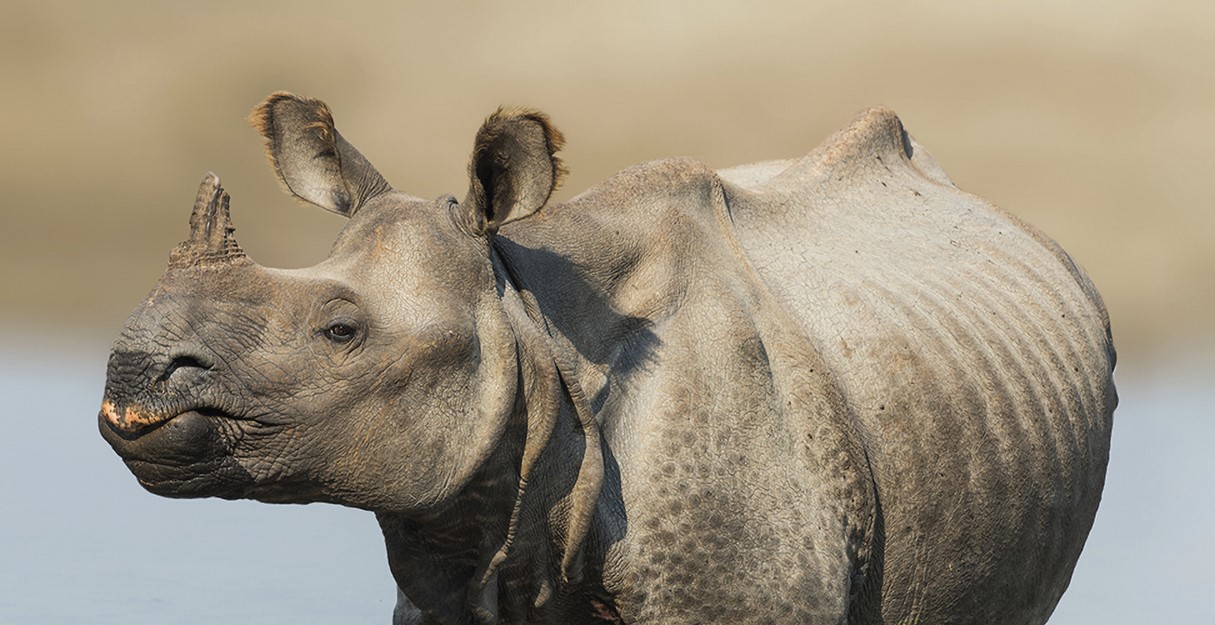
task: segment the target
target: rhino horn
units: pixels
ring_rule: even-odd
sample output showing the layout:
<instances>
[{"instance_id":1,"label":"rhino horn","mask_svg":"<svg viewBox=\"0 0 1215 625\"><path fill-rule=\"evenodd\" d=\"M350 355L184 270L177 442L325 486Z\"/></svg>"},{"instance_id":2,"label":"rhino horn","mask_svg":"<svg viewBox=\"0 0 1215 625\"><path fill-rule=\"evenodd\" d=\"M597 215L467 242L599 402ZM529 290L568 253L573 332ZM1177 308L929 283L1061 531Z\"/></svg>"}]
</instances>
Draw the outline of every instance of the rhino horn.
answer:
<instances>
[{"instance_id":1,"label":"rhino horn","mask_svg":"<svg viewBox=\"0 0 1215 625\"><path fill-rule=\"evenodd\" d=\"M229 204L230 196L224 191L216 174L208 172L200 184L190 219L190 236L173 250L170 257L170 266L179 268L245 262L249 262L234 236L235 229L231 224Z\"/></svg>"}]
</instances>

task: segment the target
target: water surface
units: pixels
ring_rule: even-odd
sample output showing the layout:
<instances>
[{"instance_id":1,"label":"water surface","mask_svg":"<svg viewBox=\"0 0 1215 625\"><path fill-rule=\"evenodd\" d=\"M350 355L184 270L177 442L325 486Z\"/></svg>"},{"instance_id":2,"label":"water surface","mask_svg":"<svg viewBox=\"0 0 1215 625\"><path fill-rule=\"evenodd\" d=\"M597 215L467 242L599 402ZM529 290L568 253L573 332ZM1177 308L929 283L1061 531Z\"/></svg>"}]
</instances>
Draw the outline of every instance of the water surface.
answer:
<instances>
[{"instance_id":1,"label":"water surface","mask_svg":"<svg viewBox=\"0 0 1215 625\"><path fill-rule=\"evenodd\" d=\"M7 350L0 357L0 395L7 405L6 432L0 440L0 502L0 624L21 624L205 624L390 623L395 594L378 528L372 513L326 505L270 505L245 501L164 499L145 492L96 432L96 417L104 383L105 348L86 355L28 350L16 354Z\"/></svg>"},{"instance_id":2,"label":"water surface","mask_svg":"<svg viewBox=\"0 0 1215 625\"><path fill-rule=\"evenodd\" d=\"M295 506L213 500L169 500L145 493L97 433L95 422L104 383L105 347L90 345L80 351L26 346L10 348L7 342L0 356L0 394L7 407L0 450L0 624L205 624L389 623L395 594L377 525L371 513L325 505ZM1215 439L1215 421L1209 418L1215 387L1190 369L1191 374L1119 379L1122 402L1116 416L1112 459L1101 509L1070 588L1051 621L1052 625L1100 623L1135 625L1170 622L1213 622L1206 596L1215 581L1209 564L1215 556L1210 520L1215 512L1215 461L1208 448Z\"/></svg>"}]
</instances>

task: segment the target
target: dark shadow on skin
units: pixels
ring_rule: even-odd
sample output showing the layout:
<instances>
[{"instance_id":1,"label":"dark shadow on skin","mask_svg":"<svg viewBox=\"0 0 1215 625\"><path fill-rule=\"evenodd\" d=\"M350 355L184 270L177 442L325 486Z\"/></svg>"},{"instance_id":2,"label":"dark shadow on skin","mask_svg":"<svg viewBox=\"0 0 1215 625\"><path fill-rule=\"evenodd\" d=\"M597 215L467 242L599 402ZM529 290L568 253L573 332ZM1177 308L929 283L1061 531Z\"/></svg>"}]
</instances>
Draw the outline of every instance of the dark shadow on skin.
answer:
<instances>
[{"instance_id":1,"label":"dark shadow on skin","mask_svg":"<svg viewBox=\"0 0 1215 625\"><path fill-rule=\"evenodd\" d=\"M607 442L603 440L602 444L604 463L604 480L599 499L598 521L591 537L586 554L588 569L597 573L595 583L583 591L597 601L588 619L593 623L621 623L615 604L615 600L602 585L605 557L611 547L624 539L628 532L628 514L623 497L621 487L620 467Z\"/></svg>"},{"instance_id":2,"label":"dark shadow on skin","mask_svg":"<svg viewBox=\"0 0 1215 625\"><path fill-rule=\"evenodd\" d=\"M914 158L914 147L911 141L910 135L909 135L904 128L903 130L900 123L900 139L902 147L908 159Z\"/></svg>"},{"instance_id":3,"label":"dark shadow on skin","mask_svg":"<svg viewBox=\"0 0 1215 625\"><path fill-rule=\"evenodd\" d=\"M625 382L633 375L650 367L655 361L655 352L661 341L652 329L653 320L621 314L615 309L611 300L594 285L586 280L578 266L567 258L547 249L526 247L503 237L496 237L494 244L507 265L516 288L529 290L535 296L544 315L559 333L568 340L582 357L596 364L610 366L609 379L595 395L589 398L592 410L598 414L610 397L612 381ZM617 345L623 345L623 349L615 350Z\"/></svg>"},{"instance_id":4,"label":"dark shadow on skin","mask_svg":"<svg viewBox=\"0 0 1215 625\"><path fill-rule=\"evenodd\" d=\"M611 425L604 423L601 412L608 403L614 386L628 385L630 377L656 365L656 351L660 342L650 319L622 314L614 307L610 298L587 279L581 269L568 258L543 248L529 248L503 237L497 237L494 244L516 289L531 291L551 329L566 338L582 358L609 369L608 378L588 401L602 429L610 433ZM585 598L567 603L566 622L618 623L614 599L602 585L604 560L611 547L624 539L628 532L628 514L622 494L620 468L610 443L610 436L600 438L604 474L593 526L583 547L583 563L589 575L572 590ZM556 493L568 494L574 486L574 473L557 471L553 475L567 475L567 482L552 484ZM568 460L582 457L583 449L569 449L560 455ZM580 612L586 607L585 599L589 599L593 612L589 614ZM573 444L577 445L585 439L575 437Z\"/></svg>"}]
</instances>

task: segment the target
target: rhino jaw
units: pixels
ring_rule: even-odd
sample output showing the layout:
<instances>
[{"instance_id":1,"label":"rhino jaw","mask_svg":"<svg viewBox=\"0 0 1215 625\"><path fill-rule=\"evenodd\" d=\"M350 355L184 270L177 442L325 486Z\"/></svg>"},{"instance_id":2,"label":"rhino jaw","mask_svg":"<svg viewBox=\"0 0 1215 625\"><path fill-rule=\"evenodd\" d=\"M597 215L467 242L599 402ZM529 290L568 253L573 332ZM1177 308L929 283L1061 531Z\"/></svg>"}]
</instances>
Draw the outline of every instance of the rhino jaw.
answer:
<instances>
[{"instance_id":1,"label":"rhino jaw","mask_svg":"<svg viewBox=\"0 0 1215 625\"><path fill-rule=\"evenodd\" d=\"M120 409L106 399L98 416L98 424L101 435L119 456L144 488L156 494L169 497L198 497L215 496L229 498L240 497L253 481L252 476L240 466L232 456L230 443L223 434L226 428L221 424L227 417L211 410L195 409L182 412L171 411L157 412L128 407Z\"/></svg>"}]
</instances>

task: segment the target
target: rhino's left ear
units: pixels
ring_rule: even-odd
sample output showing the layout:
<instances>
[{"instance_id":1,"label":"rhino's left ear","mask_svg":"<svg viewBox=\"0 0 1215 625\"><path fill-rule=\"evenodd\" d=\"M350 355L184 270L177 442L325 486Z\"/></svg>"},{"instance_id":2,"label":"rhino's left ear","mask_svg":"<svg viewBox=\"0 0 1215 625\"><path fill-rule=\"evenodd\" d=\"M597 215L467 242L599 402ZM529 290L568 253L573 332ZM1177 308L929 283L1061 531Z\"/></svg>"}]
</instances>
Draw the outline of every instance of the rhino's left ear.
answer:
<instances>
[{"instance_id":1,"label":"rhino's left ear","mask_svg":"<svg viewBox=\"0 0 1215 625\"><path fill-rule=\"evenodd\" d=\"M555 154L563 145L565 139L544 114L536 111L500 109L486 120L477 134L469 167L470 187L464 206L472 212L473 229L480 233L491 235L503 224L523 218L542 208L559 185L566 171L561 161Z\"/></svg>"},{"instance_id":2,"label":"rhino's left ear","mask_svg":"<svg viewBox=\"0 0 1215 625\"><path fill-rule=\"evenodd\" d=\"M370 198L390 190L390 186L373 166L337 132L328 106L322 101L283 92L277 92L267 97L251 114L250 123L265 137L267 154L279 178L293 195L300 199L345 216L350 217Z\"/></svg>"}]
</instances>

